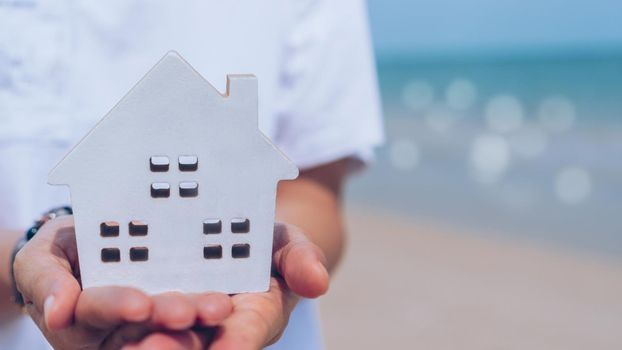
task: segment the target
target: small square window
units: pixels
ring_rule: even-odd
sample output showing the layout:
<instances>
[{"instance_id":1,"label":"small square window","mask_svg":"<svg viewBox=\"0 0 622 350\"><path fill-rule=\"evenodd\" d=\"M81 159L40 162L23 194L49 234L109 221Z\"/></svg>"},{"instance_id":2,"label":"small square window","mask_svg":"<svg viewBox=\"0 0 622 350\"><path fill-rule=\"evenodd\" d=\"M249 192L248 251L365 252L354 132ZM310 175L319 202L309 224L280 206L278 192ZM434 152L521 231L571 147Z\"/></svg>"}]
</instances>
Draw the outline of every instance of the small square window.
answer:
<instances>
[{"instance_id":1,"label":"small square window","mask_svg":"<svg viewBox=\"0 0 622 350\"><path fill-rule=\"evenodd\" d=\"M120 260L120 250L117 248L105 248L101 250L101 261L104 262L119 262Z\"/></svg>"},{"instance_id":2,"label":"small square window","mask_svg":"<svg viewBox=\"0 0 622 350\"><path fill-rule=\"evenodd\" d=\"M198 158L197 156L193 156L183 155L184 156L179 156L179 170L182 171L196 171L198 168Z\"/></svg>"},{"instance_id":3,"label":"small square window","mask_svg":"<svg viewBox=\"0 0 622 350\"><path fill-rule=\"evenodd\" d=\"M115 237L119 236L119 226L118 222L112 221L109 221L101 223L100 228L100 235L103 237Z\"/></svg>"},{"instance_id":4,"label":"small square window","mask_svg":"<svg viewBox=\"0 0 622 350\"><path fill-rule=\"evenodd\" d=\"M232 257L237 259L238 258L248 258L250 255L250 245L248 244L234 244L232 247Z\"/></svg>"},{"instance_id":5,"label":"small square window","mask_svg":"<svg viewBox=\"0 0 622 350\"><path fill-rule=\"evenodd\" d=\"M170 185L167 183L155 183L151 184L151 197L156 198L166 198L170 197Z\"/></svg>"},{"instance_id":6,"label":"small square window","mask_svg":"<svg viewBox=\"0 0 622 350\"><path fill-rule=\"evenodd\" d=\"M203 254L205 259L221 259L222 257L222 246L220 245L210 245L203 248Z\"/></svg>"},{"instance_id":7,"label":"small square window","mask_svg":"<svg viewBox=\"0 0 622 350\"><path fill-rule=\"evenodd\" d=\"M234 233L248 233L250 230L250 223L249 219L243 218L233 218L231 222L231 232Z\"/></svg>"},{"instance_id":8,"label":"small square window","mask_svg":"<svg viewBox=\"0 0 622 350\"><path fill-rule=\"evenodd\" d=\"M134 220L129 223L129 234L132 236L146 236L148 233L148 225L144 222L138 220Z\"/></svg>"},{"instance_id":9,"label":"small square window","mask_svg":"<svg viewBox=\"0 0 622 350\"><path fill-rule=\"evenodd\" d=\"M167 172L169 169L169 158L165 156L152 156L150 159L150 170L153 172Z\"/></svg>"},{"instance_id":10,"label":"small square window","mask_svg":"<svg viewBox=\"0 0 622 350\"><path fill-rule=\"evenodd\" d=\"M179 185L179 191L180 197L186 198L193 197L197 197L198 195L198 183L196 182L181 182Z\"/></svg>"},{"instance_id":11,"label":"small square window","mask_svg":"<svg viewBox=\"0 0 622 350\"><path fill-rule=\"evenodd\" d=\"M144 247L134 247L130 249L130 260L133 261L147 261L149 257L149 252L148 248Z\"/></svg>"},{"instance_id":12,"label":"small square window","mask_svg":"<svg viewBox=\"0 0 622 350\"><path fill-rule=\"evenodd\" d=\"M203 221L203 233L206 234L220 234L222 231L222 224L221 220L217 219L208 219Z\"/></svg>"}]
</instances>

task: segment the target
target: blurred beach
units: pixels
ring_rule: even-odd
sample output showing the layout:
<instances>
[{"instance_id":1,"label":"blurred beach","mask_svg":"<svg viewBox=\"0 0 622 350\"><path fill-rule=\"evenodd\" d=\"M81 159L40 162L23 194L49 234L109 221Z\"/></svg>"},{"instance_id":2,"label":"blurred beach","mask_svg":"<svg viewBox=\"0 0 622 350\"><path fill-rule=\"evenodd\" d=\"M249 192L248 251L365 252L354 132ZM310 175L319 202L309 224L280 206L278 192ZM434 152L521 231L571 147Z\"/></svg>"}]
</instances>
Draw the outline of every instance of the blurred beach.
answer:
<instances>
[{"instance_id":1,"label":"blurred beach","mask_svg":"<svg viewBox=\"0 0 622 350\"><path fill-rule=\"evenodd\" d=\"M622 56L604 56L502 57L451 59L444 58L380 57L378 67L384 106L387 139L371 169L351 181L347 194L350 245L343 264L336 274L331 292L320 301L328 349L422 348L431 349L622 349L622 225Z\"/></svg>"},{"instance_id":2,"label":"blurred beach","mask_svg":"<svg viewBox=\"0 0 622 350\"><path fill-rule=\"evenodd\" d=\"M622 151L622 55L613 57L564 57L540 58L438 60L434 62L392 58L380 60L379 73L385 111L387 143L379 152L376 163L368 172L353 181L349 194L350 202L389 209L412 218L434 220L461 228L470 228L576 248L622 257Z\"/></svg>"},{"instance_id":3,"label":"blurred beach","mask_svg":"<svg viewBox=\"0 0 622 350\"><path fill-rule=\"evenodd\" d=\"M336 274L329 294L320 300L321 312L327 349L454 349L471 350L494 349L522 350L527 349L567 350L602 349L613 350L622 348L622 297L622 261L613 258L515 241L507 237L481 238L482 232L431 224L371 208L352 207L348 209L350 236L349 249L343 264Z\"/></svg>"}]
</instances>

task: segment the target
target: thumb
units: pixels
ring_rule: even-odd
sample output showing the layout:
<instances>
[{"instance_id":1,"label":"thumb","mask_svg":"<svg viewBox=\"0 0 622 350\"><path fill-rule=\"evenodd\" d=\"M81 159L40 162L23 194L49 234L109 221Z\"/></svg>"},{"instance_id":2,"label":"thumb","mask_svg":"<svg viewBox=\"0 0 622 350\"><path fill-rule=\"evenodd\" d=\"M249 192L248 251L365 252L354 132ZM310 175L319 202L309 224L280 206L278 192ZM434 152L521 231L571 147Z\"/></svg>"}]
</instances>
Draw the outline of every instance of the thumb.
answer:
<instances>
[{"instance_id":1,"label":"thumb","mask_svg":"<svg viewBox=\"0 0 622 350\"><path fill-rule=\"evenodd\" d=\"M70 262L67 258L64 249L72 249L72 247L60 247L56 242L66 242L71 240L66 239L68 235L74 235L73 228L64 222L51 222L45 225L33 239L20 250L15 259L14 266L14 272L18 289L23 295L25 302L34 304L34 308L28 308L32 312L36 312L41 315L46 327L51 330L58 330L69 326L72 322L74 310L81 290L79 283L73 275ZM75 238L73 247L75 251Z\"/></svg>"},{"instance_id":2,"label":"thumb","mask_svg":"<svg viewBox=\"0 0 622 350\"><path fill-rule=\"evenodd\" d=\"M273 259L275 268L284 279L288 287L295 293L300 296L308 298L314 298L326 293L329 285L329 275L325 266L326 259L320 248L310 241L308 237L298 228L294 226L280 223L275 224L275 241Z\"/></svg>"}]
</instances>

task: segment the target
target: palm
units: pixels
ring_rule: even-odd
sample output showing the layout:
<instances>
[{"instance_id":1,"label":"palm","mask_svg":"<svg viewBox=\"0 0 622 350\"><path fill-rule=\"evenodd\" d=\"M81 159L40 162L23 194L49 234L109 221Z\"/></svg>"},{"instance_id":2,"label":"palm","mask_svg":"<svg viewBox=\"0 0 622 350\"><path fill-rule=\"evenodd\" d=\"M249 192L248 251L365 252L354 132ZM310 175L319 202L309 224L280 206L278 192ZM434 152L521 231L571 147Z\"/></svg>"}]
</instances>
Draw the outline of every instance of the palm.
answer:
<instances>
[{"instance_id":1,"label":"palm","mask_svg":"<svg viewBox=\"0 0 622 350\"><path fill-rule=\"evenodd\" d=\"M233 311L230 316L220 323L215 334L209 334L211 339L206 339L204 329L194 331L193 336L197 339L203 337L204 343L196 344L193 348L207 348L217 350L253 350L262 348L273 343L278 340L288 322L288 318L296 303L299 296L313 298L323 294L328 288L328 273L323 264L323 255L317 246L311 243L301 231L295 227L283 224L277 224L275 228L275 236L273 262L273 269L275 273L270 282L270 291L263 293L252 293L238 294L231 297ZM171 348L180 343L160 333L148 336L137 345L137 349L150 349L149 343L156 337L170 342Z\"/></svg>"}]
</instances>

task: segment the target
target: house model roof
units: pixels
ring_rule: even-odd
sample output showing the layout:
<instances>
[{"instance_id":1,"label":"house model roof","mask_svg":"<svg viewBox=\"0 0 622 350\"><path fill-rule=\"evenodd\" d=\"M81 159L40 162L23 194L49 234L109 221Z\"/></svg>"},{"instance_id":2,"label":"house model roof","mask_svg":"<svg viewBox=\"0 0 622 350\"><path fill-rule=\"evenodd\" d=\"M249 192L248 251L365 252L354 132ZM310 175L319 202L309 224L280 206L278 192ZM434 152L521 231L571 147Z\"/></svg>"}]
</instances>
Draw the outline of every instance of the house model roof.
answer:
<instances>
[{"instance_id":1,"label":"house model roof","mask_svg":"<svg viewBox=\"0 0 622 350\"><path fill-rule=\"evenodd\" d=\"M121 148L126 152L137 152L158 147L153 145L154 140L165 150L169 144L173 149L186 144L190 147L203 147L235 157L245 171L251 170L245 160L252 158L261 162L252 162L255 166L269 170L276 179L295 179L299 170L258 128L258 85L256 76L248 74L227 74L227 90L222 94L175 51L169 51L74 148L50 173L48 181L51 185L71 184L89 177L88 170L101 161L101 157L112 150Z\"/></svg>"}]
</instances>

